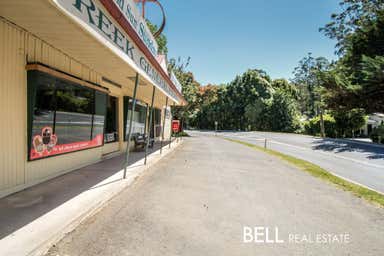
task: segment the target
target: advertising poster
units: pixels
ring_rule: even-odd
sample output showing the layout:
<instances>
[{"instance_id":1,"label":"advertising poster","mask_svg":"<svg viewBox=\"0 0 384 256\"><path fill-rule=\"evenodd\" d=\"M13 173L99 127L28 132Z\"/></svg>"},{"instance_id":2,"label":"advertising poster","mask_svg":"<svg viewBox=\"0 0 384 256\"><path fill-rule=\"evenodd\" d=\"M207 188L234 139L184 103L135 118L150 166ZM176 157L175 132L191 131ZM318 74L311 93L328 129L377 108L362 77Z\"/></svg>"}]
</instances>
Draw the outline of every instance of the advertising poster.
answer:
<instances>
[{"instance_id":1,"label":"advertising poster","mask_svg":"<svg viewBox=\"0 0 384 256\"><path fill-rule=\"evenodd\" d=\"M34 160L48 157L62 154L77 151L91 148L101 146L103 145L103 134L99 134L94 137L94 139L88 141L84 141L65 144L60 144L60 138L53 134L53 129L50 127L45 127L41 130L41 134L34 134L32 140L32 144L30 152L30 160Z\"/></svg>"}]
</instances>

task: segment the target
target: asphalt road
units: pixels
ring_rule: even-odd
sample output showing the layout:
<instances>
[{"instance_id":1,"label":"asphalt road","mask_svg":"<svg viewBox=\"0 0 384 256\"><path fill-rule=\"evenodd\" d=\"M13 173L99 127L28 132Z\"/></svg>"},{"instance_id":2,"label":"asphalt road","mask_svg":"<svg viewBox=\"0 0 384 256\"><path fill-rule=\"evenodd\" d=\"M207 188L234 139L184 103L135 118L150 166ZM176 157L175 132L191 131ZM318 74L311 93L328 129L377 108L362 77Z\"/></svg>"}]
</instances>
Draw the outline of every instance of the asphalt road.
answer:
<instances>
[{"instance_id":1,"label":"asphalt road","mask_svg":"<svg viewBox=\"0 0 384 256\"><path fill-rule=\"evenodd\" d=\"M153 167L132 186L113 199L105 208L82 224L49 251L49 255L188 255L205 256L232 255L384 255L384 209L376 207L353 195L278 160L272 156L220 138L195 132L192 137L186 139L180 147ZM244 227L259 227L257 239L264 242L244 242ZM247 233L246 239L255 241L254 233ZM273 242L266 243L266 228L268 228L268 240Z\"/></svg>"},{"instance_id":2,"label":"asphalt road","mask_svg":"<svg viewBox=\"0 0 384 256\"><path fill-rule=\"evenodd\" d=\"M280 133L258 132L222 132L218 135L247 142L262 146L264 146L264 139L267 138L267 144L268 148L312 162L333 173L347 179L378 191L384 194L384 147L373 146L365 144L359 144L343 141L331 139L323 139L310 136ZM213 134L211 131L207 133Z\"/></svg>"}]
</instances>

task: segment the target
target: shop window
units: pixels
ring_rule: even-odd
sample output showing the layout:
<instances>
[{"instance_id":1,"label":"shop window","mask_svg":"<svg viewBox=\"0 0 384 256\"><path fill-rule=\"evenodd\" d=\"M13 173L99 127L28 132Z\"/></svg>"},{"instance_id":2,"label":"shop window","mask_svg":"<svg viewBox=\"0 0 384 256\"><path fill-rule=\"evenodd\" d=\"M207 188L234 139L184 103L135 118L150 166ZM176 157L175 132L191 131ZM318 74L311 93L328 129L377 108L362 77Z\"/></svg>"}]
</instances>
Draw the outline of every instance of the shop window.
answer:
<instances>
[{"instance_id":1,"label":"shop window","mask_svg":"<svg viewBox=\"0 0 384 256\"><path fill-rule=\"evenodd\" d=\"M112 96L108 96L107 101L107 107L106 124L104 141L105 143L109 143L118 141L118 100L117 98Z\"/></svg>"},{"instance_id":2,"label":"shop window","mask_svg":"<svg viewBox=\"0 0 384 256\"><path fill-rule=\"evenodd\" d=\"M146 132L146 125L147 109L147 105L141 102L137 101L133 115L132 126L132 133L133 135L138 134L145 134ZM128 136L129 128L129 119L131 115L132 105L132 99L129 97L124 97L124 121L125 133L124 131L125 136L124 140L126 141Z\"/></svg>"},{"instance_id":3,"label":"shop window","mask_svg":"<svg viewBox=\"0 0 384 256\"><path fill-rule=\"evenodd\" d=\"M97 91L95 91L95 110L93 118L93 122L92 137L93 140L98 138L98 136L103 136L100 138L104 138L105 116L106 116L107 104L107 95L104 93Z\"/></svg>"},{"instance_id":4,"label":"shop window","mask_svg":"<svg viewBox=\"0 0 384 256\"><path fill-rule=\"evenodd\" d=\"M28 106L29 112L28 116L29 124L29 159L34 160L104 145L103 144L104 128L106 109L107 94L95 90L64 79L59 78L33 69L33 71L28 71Z\"/></svg>"},{"instance_id":5,"label":"shop window","mask_svg":"<svg viewBox=\"0 0 384 256\"><path fill-rule=\"evenodd\" d=\"M62 80L56 80L56 114L55 123L53 129L58 139L58 144L64 145L72 143L89 141L91 137L93 112L92 110L93 100L93 91L85 87L77 86L69 82Z\"/></svg>"},{"instance_id":6,"label":"shop window","mask_svg":"<svg viewBox=\"0 0 384 256\"><path fill-rule=\"evenodd\" d=\"M154 126L155 134L156 137L160 137L161 135L161 129L162 131L161 126L162 128L161 123L161 110L157 109L154 109L154 122L155 128Z\"/></svg>"},{"instance_id":7,"label":"shop window","mask_svg":"<svg viewBox=\"0 0 384 256\"><path fill-rule=\"evenodd\" d=\"M158 137L162 136L161 135L161 110L154 108L152 121L151 138Z\"/></svg>"},{"instance_id":8,"label":"shop window","mask_svg":"<svg viewBox=\"0 0 384 256\"><path fill-rule=\"evenodd\" d=\"M44 75L40 75L39 79L35 79L36 85L36 91L35 102L33 110L32 134L39 134L44 127L54 127L55 107L54 97L55 93L55 85L50 78Z\"/></svg>"}]
</instances>

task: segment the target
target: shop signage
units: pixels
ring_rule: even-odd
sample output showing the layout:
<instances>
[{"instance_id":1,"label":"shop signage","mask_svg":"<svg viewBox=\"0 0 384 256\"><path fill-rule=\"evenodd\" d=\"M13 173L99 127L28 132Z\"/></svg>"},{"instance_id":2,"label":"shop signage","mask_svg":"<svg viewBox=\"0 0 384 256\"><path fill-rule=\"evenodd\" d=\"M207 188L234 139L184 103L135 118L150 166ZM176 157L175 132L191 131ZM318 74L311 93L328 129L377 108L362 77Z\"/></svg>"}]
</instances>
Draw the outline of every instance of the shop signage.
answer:
<instances>
[{"instance_id":1,"label":"shop signage","mask_svg":"<svg viewBox=\"0 0 384 256\"><path fill-rule=\"evenodd\" d=\"M172 131L176 133L180 131L180 121L178 120L173 120L172 123Z\"/></svg>"},{"instance_id":2,"label":"shop signage","mask_svg":"<svg viewBox=\"0 0 384 256\"><path fill-rule=\"evenodd\" d=\"M103 145L103 134L96 135L94 139L87 141L78 142L65 144L59 144L60 138L53 134L53 129L50 127L45 127L41 129L41 134L34 135L32 142L32 147L30 153L30 160L34 160L62 154L77 151L91 148Z\"/></svg>"},{"instance_id":3,"label":"shop signage","mask_svg":"<svg viewBox=\"0 0 384 256\"><path fill-rule=\"evenodd\" d=\"M113 142L116 141L115 133L107 133L109 134L105 134L104 142L107 143Z\"/></svg>"},{"instance_id":4,"label":"shop signage","mask_svg":"<svg viewBox=\"0 0 384 256\"><path fill-rule=\"evenodd\" d=\"M170 86L160 74L150 63L144 55L133 42L131 38L121 29L117 23L101 5L97 0L54 0L60 7L64 9L72 15L73 15L86 26L108 41L114 49L131 59L135 64L137 69L140 69L146 73L154 85L160 89L175 101L178 102L178 98L175 92L171 88ZM158 46L149 42L153 39L148 39L146 46L151 45L155 48ZM124 2L123 8L126 5L125 1L119 1L115 0L115 4ZM129 10L133 11L133 6L131 6ZM143 29L143 34L146 33L146 29ZM129 13L124 15L129 18ZM139 20L138 23L137 27L140 27Z\"/></svg>"},{"instance_id":5,"label":"shop signage","mask_svg":"<svg viewBox=\"0 0 384 256\"><path fill-rule=\"evenodd\" d=\"M176 76L172 70L171 75L171 80L174 84L179 92L182 93L182 87Z\"/></svg>"},{"instance_id":6,"label":"shop signage","mask_svg":"<svg viewBox=\"0 0 384 256\"><path fill-rule=\"evenodd\" d=\"M129 22L144 43L154 56L156 57L158 53L158 46L156 41L148 27L146 23L136 6L133 0L112 0L117 5L127 21Z\"/></svg>"}]
</instances>

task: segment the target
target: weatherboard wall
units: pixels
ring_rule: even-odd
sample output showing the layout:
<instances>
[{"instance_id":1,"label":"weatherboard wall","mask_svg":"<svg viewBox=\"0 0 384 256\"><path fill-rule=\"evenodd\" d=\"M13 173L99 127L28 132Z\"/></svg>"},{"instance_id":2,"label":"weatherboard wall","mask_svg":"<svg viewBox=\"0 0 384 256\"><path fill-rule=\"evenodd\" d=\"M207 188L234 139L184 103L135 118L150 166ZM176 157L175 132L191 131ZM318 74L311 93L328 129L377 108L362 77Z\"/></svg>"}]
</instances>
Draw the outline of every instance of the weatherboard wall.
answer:
<instances>
[{"instance_id":1,"label":"weatherboard wall","mask_svg":"<svg viewBox=\"0 0 384 256\"><path fill-rule=\"evenodd\" d=\"M27 62L40 62L95 83L100 83L101 79L100 75L45 43L34 36L11 24L3 20L0 20L0 108L0 114L2 118L0 126L0 197L61 174L90 163L98 161L101 157L103 153L103 148L101 147L31 162L27 162L27 73L25 69Z\"/></svg>"}]
</instances>

